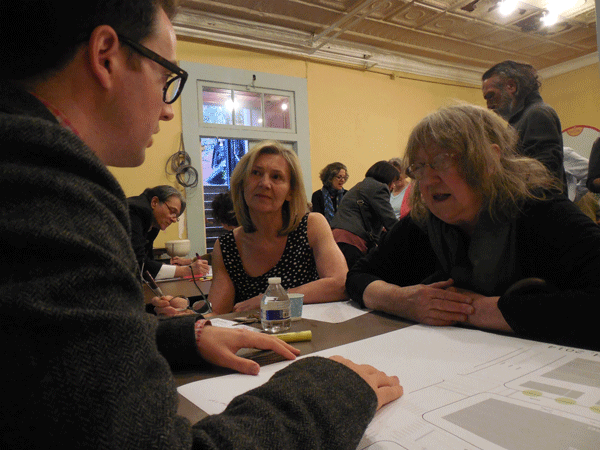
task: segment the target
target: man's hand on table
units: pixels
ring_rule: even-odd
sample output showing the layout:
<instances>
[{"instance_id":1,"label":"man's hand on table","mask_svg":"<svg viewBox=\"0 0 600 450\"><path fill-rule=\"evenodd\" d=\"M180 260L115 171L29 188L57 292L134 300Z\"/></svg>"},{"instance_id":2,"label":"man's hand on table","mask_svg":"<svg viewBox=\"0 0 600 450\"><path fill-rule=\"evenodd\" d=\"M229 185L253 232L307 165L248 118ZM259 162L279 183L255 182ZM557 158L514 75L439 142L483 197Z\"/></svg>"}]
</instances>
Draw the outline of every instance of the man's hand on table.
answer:
<instances>
[{"instance_id":1,"label":"man's hand on table","mask_svg":"<svg viewBox=\"0 0 600 450\"><path fill-rule=\"evenodd\" d=\"M360 376L369 384L376 394L378 401L378 411L382 406L395 400L403 395L403 389L397 376L388 376L383 372L369 365L359 365L338 355L336 355L329 358L344 365L356 372Z\"/></svg>"},{"instance_id":2,"label":"man's hand on table","mask_svg":"<svg viewBox=\"0 0 600 450\"><path fill-rule=\"evenodd\" d=\"M233 329L207 325L203 327L200 333L196 335L198 351L205 360L216 365L232 369L245 374L257 375L261 366L256 362L236 355L237 351L243 348L254 348L264 350L271 350L292 361L301 351L273 336L241 329Z\"/></svg>"}]
</instances>

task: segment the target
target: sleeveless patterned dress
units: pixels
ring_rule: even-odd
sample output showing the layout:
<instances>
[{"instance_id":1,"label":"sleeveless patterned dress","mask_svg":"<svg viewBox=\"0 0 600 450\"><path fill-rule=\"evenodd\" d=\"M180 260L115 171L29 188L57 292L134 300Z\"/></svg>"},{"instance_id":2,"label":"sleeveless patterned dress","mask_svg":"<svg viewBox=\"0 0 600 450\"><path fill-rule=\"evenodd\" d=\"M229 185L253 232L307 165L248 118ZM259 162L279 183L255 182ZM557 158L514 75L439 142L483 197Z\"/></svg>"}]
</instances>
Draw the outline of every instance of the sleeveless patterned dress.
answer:
<instances>
[{"instance_id":1,"label":"sleeveless patterned dress","mask_svg":"<svg viewBox=\"0 0 600 450\"><path fill-rule=\"evenodd\" d=\"M281 258L278 263L264 274L257 277L250 277L244 269L232 230L219 238L224 264L227 271L235 287L235 296L234 303L238 303L265 292L268 286L268 277L281 277L283 288L288 289L319 279L313 252L308 242L307 231L308 214L306 214L296 229L288 234L285 248Z\"/></svg>"}]
</instances>

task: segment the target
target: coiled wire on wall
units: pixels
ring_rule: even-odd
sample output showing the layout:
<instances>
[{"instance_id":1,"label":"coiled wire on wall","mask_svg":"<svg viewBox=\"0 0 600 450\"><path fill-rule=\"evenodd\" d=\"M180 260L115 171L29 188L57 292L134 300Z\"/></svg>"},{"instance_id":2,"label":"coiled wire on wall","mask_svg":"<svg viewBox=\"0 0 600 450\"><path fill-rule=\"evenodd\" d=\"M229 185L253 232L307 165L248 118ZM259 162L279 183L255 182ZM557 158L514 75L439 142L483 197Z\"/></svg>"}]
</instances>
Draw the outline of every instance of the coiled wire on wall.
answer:
<instances>
[{"instance_id":1,"label":"coiled wire on wall","mask_svg":"<svg viewBox=\"0 0 600 450\"><path fill-rule=\"evenodd\" d=\"M169 174L175 175L178 183L182 186L188 188L195 188L198 184L198 172L192 165L190 156L185 150L183 140L183 136L181 134L179 150L168 158L166 165L166 172Z\"/></svg>"}]
</instances>

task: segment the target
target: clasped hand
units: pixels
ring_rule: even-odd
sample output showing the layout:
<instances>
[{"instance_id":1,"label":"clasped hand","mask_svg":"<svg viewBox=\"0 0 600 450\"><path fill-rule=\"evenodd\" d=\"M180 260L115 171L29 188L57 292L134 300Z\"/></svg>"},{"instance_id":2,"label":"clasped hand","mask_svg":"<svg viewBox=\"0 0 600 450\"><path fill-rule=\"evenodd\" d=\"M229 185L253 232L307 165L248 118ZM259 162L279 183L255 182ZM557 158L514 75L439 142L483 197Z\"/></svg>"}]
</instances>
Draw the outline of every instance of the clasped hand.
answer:
<instances>
[{"instance_id":1,"label":"clasped hand","mask_svg":"<svg viewBox=\"0 0 600 450\"><path fill-rule=\"evenodd\" d=\"M417 315L417 320L422 323L430 325L445 326L460 322L469 324L479 328L484 328L508 331L513 331L503 317L497 305L499 296L490 297L453 286L453 279L448 280L434 283L427 285L421 285L413 286L412 298L414 311Z\"/></svg>"},{"instance_id":2,"label":"clasped hand","mask_svg":"<svg viewBox=\"0 0 600 450\"><path fill-rule=\"evenodd\" d=\"M453 279L427 284L416 285L403 288L408 310L406 316L423 324L438 326L444 326L451 325L457 322L465 322L474 311L471 305L473 301L471 296L457 290L453 286Z\"/></svg>"},{"instance_id":3,"label":"clasped hand","mask_svg":"<svg viewBox=\"0 0 600 450\"><path fill-rule=\"evenodd\" d=\"M173 317L185 315L196 314L195 312L189 309L189 301L187 298L179 297L175 297L168 295L160 297L154 297L151 299L151 303L154 307L156 314L163 317Z\"/></svg>"}]
</instances>

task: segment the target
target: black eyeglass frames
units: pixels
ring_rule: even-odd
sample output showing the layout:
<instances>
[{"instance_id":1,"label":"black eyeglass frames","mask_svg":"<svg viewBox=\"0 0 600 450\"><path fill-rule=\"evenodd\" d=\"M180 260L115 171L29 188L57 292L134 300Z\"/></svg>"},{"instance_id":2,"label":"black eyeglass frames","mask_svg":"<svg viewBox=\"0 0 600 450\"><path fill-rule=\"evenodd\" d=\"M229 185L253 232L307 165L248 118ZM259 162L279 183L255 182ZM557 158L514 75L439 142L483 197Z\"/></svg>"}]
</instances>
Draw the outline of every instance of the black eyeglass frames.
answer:
<instances>
[{"instance_id":1,"label":"black eyeglass frames","mask_svg":"<svg viewBox=\"0 0 600 450\"><path fill-rule=\"evenodd\" d=\"M119 34L118 36L121 41L143 56L154 61L173 73L175 76L168 80L163 89L163 99L166 104L171 104L177 100L181 93L188 77L188 73L173 63L144 46L126 37Z\"/></svg>"}]
</instances>

